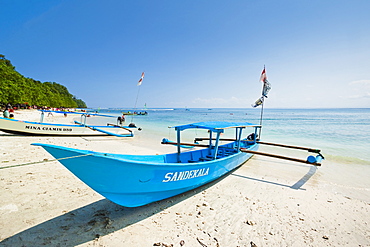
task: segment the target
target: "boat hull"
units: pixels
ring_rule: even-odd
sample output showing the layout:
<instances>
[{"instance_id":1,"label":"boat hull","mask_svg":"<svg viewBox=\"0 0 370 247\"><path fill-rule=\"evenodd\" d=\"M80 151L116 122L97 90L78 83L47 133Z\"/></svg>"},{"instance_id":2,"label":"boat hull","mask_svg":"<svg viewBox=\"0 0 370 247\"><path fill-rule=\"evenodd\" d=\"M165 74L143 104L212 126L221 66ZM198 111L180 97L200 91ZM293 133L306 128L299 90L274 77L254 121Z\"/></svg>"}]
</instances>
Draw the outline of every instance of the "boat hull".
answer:
<instances>
[{"instance_id":1,"label":"boat hull","mask_svg":"<svg viewBox=\"0 0 370 247\"><path fill-rule=\"evenodd\" d=\"M222 176L238 167L248 160L252 155L247 153L238 152L222 158L208 161L191 163L172 163L167 161L175 154L165 155L137 156L133 155L108 154L68 148L45 144L33 144L41 146L53 156L69 170L76 176L94 190L108 199L120 205L128 207L137 207L177 195L208 183ZM251 150L258 150L258 143L247 147ZM190 152L182 154L190 157ZM71 158L64 159L67 157L75 157Z\"/></svg>"},{"instance_id":2,"label":"boat hull","mask_svg":"<svg viewBox=\"0 0 370 247\"><path fill-rule=\"evenodd\" d=\"M0 130L7 133L17 134L24 135L40 135L63 136L104 136L108 134L101 131L93 130L93 128L89 128L81 125L69 125L61 124L41 123L11 119L4 118L0 117ZM132 136L129 131L118 127L110 126L93 126L105 131L111 133L123 135Z\"/></svg>"}]
</instances>

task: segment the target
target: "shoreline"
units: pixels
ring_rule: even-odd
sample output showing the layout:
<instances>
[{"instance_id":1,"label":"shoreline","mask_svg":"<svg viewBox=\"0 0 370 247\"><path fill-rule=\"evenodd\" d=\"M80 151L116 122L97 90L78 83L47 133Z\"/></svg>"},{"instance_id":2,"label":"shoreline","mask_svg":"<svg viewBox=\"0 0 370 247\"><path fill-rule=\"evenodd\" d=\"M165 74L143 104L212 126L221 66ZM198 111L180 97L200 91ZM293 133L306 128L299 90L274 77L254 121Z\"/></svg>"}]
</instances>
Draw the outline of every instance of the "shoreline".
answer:
<instances>
[{"instance_id":1,"label":"shoreline","mask_svg":"<svg viewBox=\"0 0 370 247\"><path fill-rule=\"evenodd\" d=\"M184 246L202 246L200 242L208 246L251 246L250 241L260 246L370 246L370 185L366 179L369 169L360 166L337 164L332 161L323 161L322 167L316 168L312 166L254 156L251 160L221 179L178 196L137 208L127 208L119 206L103 198L80 181L57 161L1 170L0 186L2 190L0 204L0 246L66 245L71 246L152 246L157 243L178 246L184 241ZM35 142L40 142L102 152L140 154L150 154L176 152L173 147L155 144L154 139L146 143L145 136L139 134L132 138L98 137L81 138L77 137L32 137L7 135L0 131L0 151L2 156L1 167L54 159L40 147L29 145ZM15 113L16 119L39 121L39 113L21 111ZM62 116L44 117L48 121L70 123L74 116Z\"/></svg>"}]
</instances>

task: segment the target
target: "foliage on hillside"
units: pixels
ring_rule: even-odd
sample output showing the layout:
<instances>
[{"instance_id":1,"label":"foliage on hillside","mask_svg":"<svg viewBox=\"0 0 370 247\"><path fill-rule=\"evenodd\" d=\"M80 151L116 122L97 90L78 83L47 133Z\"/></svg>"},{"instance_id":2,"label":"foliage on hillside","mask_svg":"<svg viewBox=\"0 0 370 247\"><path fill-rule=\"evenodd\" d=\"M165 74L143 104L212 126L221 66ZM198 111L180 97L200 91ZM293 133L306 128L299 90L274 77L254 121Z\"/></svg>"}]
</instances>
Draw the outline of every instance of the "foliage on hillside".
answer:
<instances>
[{"instance_id":1,"label":"foliage on hillside","mask_svg":"<svg viewBox=\"0 0 370 247\"><path fill-rule=\"evenodd\" d=\"M9 103L13 105L26 103L31 106L33 105L40 106L56 107L58 108L62 107L73 108L79 107L80 108L86 108L85 102L69 93L68 89L66 87L55 82L42 82L29 78L25 77L16 71L14 67L9 60L5 59L5 56L0 54L0 105L4 105Z\"/></svg>"}]
</instances>

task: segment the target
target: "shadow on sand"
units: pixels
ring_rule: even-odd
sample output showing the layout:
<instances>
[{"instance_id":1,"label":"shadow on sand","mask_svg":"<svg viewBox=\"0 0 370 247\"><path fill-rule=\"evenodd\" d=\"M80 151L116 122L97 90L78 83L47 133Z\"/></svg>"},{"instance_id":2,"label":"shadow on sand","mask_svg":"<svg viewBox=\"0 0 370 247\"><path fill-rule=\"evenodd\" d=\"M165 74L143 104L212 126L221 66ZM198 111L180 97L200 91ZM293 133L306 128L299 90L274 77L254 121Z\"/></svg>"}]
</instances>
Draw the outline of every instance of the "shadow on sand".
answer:
<instances>
[{"instance_id":1,"label":"shadow on sand","mask_svg":"<svg viewBox=\"0 0 370 247\"><path fill-rule=\"evenodd\" d=\"M95 202L46 221L5 239L0 242L0 246L34 246L49 245L56 246L61 245L74 246L88 242L100 237L111 233L141 221L199 193L213 186L230 175L236 176L257 181L290 188L295 189L301 189L301 187L316 171L317 167L311 167L307 174L302 177L298 182L291 186L268 181L244 176L236 174L233 174L237 169L230 172L224 176L207 184L195 189L173 197L149 204L144 206L132 208L124 207L104 199ZM79 237L69 238L72 234Z\"/></svg>"},{"instance_id":2,"label":"shadow on sand","mask_svg":"<svg viewBox=\"0 0 370 247\"><path fill-rule=\"evenodd\" d=\"M315 173L317 171L317 167L315 166L311 166L308 172L298 181L293 185L290 185L278 183L260 179L249 177L237 174L231 174L231 175L247 179L256 181L270 184L279 186L286 187L297 190L306 190L301 188ZM300 166L302 166L301 164Z\"/></svg>"},{"instance_id":3,"label":"shadow on sand","mask_svg":"<svg viewBox=\"0 0 370 247\"><path fill-rule=\"evenodd\" d=\"M173 197L149 204L144 206L132 208L124 207L116 204L106 199L103 199L64 214L41 223L12 236L5 239L0 242L0 246L37 246L46 245L57 246L61 245L74 246L82 244L124 228L141 221L199 193L214 185L227 177L227 175L214 181L195 189ZM71 238L72 234L77 237Z\"/></svg>"}]
</instances>

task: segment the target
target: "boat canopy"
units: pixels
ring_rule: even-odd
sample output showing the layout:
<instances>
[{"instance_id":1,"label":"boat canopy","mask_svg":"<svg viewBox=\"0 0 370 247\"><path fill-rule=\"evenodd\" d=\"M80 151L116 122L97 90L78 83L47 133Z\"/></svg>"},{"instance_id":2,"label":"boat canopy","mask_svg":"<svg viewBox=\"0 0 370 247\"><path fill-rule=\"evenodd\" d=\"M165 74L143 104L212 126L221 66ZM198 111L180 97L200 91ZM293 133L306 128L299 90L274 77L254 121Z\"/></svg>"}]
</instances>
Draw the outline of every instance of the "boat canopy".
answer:
<instances>
[{"instance_id":1,"label":"boat canopy","mask_svg":"<svg viewBox=\"0 0 370 247\"><path fill-rule=\"evenodd\" d=\"M176 126L172 127L176 130L180 131L188 129L192 129L196 128L212 130L210 131L214 132L220 132L222 133L224 129L233 128L257 127L262 127L259 125L254 124L247 122L225 122L215 121L212 121L208 122L201 122L184 125Z\"/></svg>"},{"instance_id":2,"label":"boat canopy","mask_svg":"<svg viewBox=\"0 0 370 247\"><path fill-rule=\"evenodd\" d=\"M236 141L236 149L238 153L241 145L242 132L244 128L249 127L255 127L255 135L256 137L257 128L261 128L261 126L247 122L234 122L212 121L209 122L201 122L184 125L177 126L171 127L176 129L177 135L177 162L181 163L181 146L183 145L180 140L180 132L187 129L204 129L209 130L209 135L210 133L208 148L208 153L211 159L216 160L219 146L220 137L221 133L224 133L224 130L233 128L236 132L235 143ZM213 137L212 138L213 133L216 133L215 144L212 143Z\"/></svg>"}]
</instances>

